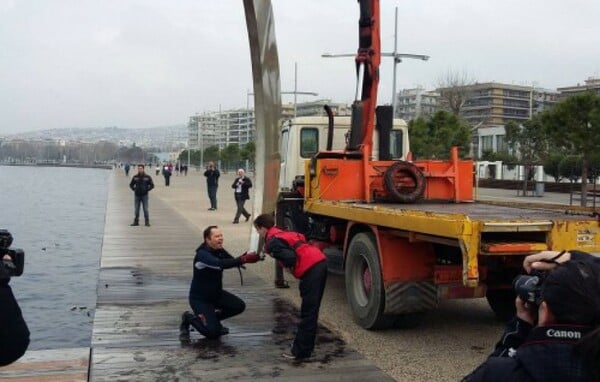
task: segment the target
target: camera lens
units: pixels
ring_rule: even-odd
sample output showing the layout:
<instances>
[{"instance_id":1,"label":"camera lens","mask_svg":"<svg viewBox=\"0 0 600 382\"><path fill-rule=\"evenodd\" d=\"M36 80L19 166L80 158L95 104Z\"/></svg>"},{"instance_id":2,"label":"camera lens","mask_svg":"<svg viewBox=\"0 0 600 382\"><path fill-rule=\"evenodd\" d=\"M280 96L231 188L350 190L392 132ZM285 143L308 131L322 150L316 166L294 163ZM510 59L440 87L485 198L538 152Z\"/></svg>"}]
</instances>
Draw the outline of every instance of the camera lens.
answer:
<instances>
[{"instance_id":1,"label":"camera lens","mask_svg":"<svg viewBox=\"0 0 600 382\"><path fill-rule=\"evenodd\" d=\"M518 275L513 281L513 288L516 293L523 301L537 305L539 303L541 288L541 284L539 276L523 275Z\"/></svg>"}]
</instances>

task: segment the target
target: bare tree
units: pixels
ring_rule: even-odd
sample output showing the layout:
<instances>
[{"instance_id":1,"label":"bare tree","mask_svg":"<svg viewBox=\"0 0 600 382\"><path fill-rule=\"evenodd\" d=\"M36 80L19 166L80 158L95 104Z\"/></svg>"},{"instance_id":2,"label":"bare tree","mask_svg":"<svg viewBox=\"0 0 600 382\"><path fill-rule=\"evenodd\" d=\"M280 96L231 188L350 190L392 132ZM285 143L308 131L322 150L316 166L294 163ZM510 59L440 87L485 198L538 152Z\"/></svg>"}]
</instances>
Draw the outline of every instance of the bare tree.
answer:
<instances>
[{"instance_id":1,"label":"bare tree","mask_svg":"<svg viewBox=\"0 0 600 382\"><path fill-rule=\"evenodd\" d=\"M449 68L443 75L438 78L438 91L440 94L441 104L443 108L458 116L468 97L469 87L475 83L471 76L465 71L460 72Z\"/></svg>"}]
</instances>

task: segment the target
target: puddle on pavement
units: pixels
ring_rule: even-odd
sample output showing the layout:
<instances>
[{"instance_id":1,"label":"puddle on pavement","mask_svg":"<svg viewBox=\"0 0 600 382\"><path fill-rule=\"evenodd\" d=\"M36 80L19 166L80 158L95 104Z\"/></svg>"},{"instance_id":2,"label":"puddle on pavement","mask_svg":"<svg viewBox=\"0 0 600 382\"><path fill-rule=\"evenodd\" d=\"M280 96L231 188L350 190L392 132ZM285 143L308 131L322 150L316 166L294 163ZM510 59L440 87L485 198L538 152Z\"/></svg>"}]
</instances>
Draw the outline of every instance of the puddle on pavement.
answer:
<instances>
[{"instance_id":1,"label":"puddle on pavement","mask_svg":"<svg viewBox=\"0 0 600 382\"><path fill-rule=\"evenodd\" d=\"M180 346L192 348L197 354L197 359L211 360L218 363L220 357L234 357L244 352L235 348L230 342L236 342L245 349L250 348L260 348L261 357L271 363L278 358L283 362L297 366L311 363L328 364L337 358L342 358L353 351L346 348L346 343L338 336L320 324L315 342L315 351L313 357L302 362L291 362L282 359L281 354L289 350L294 339L299 318L299 312L297 308L285 299L275 298L272 301L272 318L266 316L264 323L271 324L271 335L264 336L264 332L256 330L260 335L232 336L231 339L226 338L209 340L204 338L194 339L183 338Z\"/></svg>"}]
</instances>

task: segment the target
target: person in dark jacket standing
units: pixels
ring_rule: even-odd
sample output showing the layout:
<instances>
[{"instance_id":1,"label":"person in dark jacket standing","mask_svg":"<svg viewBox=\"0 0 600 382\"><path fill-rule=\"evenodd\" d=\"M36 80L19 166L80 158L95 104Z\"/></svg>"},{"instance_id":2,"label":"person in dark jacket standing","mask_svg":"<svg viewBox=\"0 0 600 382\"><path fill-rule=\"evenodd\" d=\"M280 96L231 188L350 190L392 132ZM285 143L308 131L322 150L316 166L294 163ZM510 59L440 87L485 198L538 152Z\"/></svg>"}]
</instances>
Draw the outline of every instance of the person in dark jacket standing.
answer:
<instances>
[{"instance_id":1,"label":"person in dark jacket standing","mask_svg":"<svg viewBox=\"0 0 600 382\"><path fill-rule=\"evenodd\" d=\"M237 208L236 214L233 221L233 224L238 224L240 216L244 215L246 221L248 221L251 215L244 207L245 201L249 199L249 189L253 186L250 178L246 177L244 169L238 169L237 173L238 177L233 181L232 187L234 190L234 197L236 202Z\"/></svg>"},{"instance_id":2,"label":"person in dark jacket standing","mask_svg":"<svg viewBox=\"0 0 600 382\"><path fill-rule=\"evenodd\" d=\"M189 326L192 325L196 330L207 338L212 339L229 333L229 329L222 325L221 321L239 314L245 310L245 303L238 297L231 293L224 290L222 280L224 269L240 267L244 264L257 262L260 258L255 252L247 252L236 258L229 254L223 247L223 235L217 226L209 226L203 232L204 242L197 248L193 266L193 277L189 293L189 302L193 312L186 311L182 316L182 322L180 326L180 338L189 337Z\"/></svg>"},{"instance_id":3,"label":"person in dark jacket standing","mask_svg":"<svg viewBox=\"0 0 600 382\"><path fill-rule=\"evenodd\" d=\"M538 280L529 278L528 282L539 282L540 288L533 294L536 302L524 302L520 296L516 298L516 315L507 325L506 331L487 360L462 381L600 381L600 258L578 251L561 252L544 251L524 258L524 267L527 272L537 271Z\"/></svg>"},{"instance_id":4,"label":"person in dark jacket standing","mask_svg":"<svg viewBox=\"0 0 600 382\"><path fill-rule=\"evenodd\" d=\"M8 365L14 362L24 355L30 342L30 333L22 314L21 310L9 284L10 280L10 275L5 272L5 268L0 265L0 367ZM2 253L0 253L0 261L10 260L9 256Z\"/></svg>"},{"instance_id":5,"label":"person in dark jacket standing","mask_svg":"<svg viewBox=\"0 0 600 382\"><path fill-rule=\"evenodd\" d=\"M168 187L170 186L170 178L172 174L172 171L170 166L168 165L164 165L163 168L162 173L165 180L165 186Z\"/></svg>"},{"instance_id":6,"label":"person in dark jacket standing","mask_svg":"<svg viewBox=\"0 0 600 382\"><path fill-rule=\"evenodd\" d=\"M143 164L138 164L138 173L134 175L129 185L129 186L134 192L135 197L134 199L135 213L134 220L131 226L139 226L139 218L140 202L143 206L143 210L146 226L150 226L148 204L148 193L155 187L152 178L145 173Z\"/></svg>"},{"instance_id":7,"label":"person in dark jacket standing","mask_svg":"<svg viewBox=\"0 0 600 382\"><path fill-rule=\"evenodd\" d=\"M211 207L208 209L212 211L217 210L217 198L218 180L220 176L220 172L212 161L208 163L207 170L203 173L206 178L207 184L207 190L211 206Z\"/></svg>"},{"instance_id":8,"label":"person in dark jacket standing","mask_svg":"<svg viewBox=\"0 0 600 382\"><path fill-rule=\"evenodd\" d=\"M327 274L326 258L320 249L306 242L304 235L296 232L282 230L275 227L273 215L268 214L261 214L254 221L254 226L258 233L265 240L264 251L278 261L294 275L300 281L299 288L302 300L301 304L300 321L297 327L297 332L290 353L282 353L284 358L300 361L310 357L314 349L320 306L326 284Z\"/></svg>"}]
</instances>

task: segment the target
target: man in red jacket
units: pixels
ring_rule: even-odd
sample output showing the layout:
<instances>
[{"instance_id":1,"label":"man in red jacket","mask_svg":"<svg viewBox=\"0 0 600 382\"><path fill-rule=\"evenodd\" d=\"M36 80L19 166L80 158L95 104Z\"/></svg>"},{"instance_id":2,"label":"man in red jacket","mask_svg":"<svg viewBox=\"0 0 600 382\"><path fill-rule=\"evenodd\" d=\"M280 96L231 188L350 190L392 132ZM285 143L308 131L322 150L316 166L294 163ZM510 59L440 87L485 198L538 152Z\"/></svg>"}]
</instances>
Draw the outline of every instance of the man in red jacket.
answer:
<instances>
[{"instance_id":1,"label":"man in red jacket","mask_svg":"<svg viewBox=\"0 0 600 382\"><path fill-rule=\"evenodd\" d=\"M304 235L296 232L284 231L276 227L273 216L269 214L263 214L254 219L254 226L258 233L265 240L264 251L278 261L281 265L289 270L300 281L299 288L302 300L300 321L297 327L297 332L290 353L281 354L285 358L301 361L310 357L314 348L318 319L319 310L326 282L327 272L326 257L318 248L306 242Z\"/></svg>"}]
</instances>

